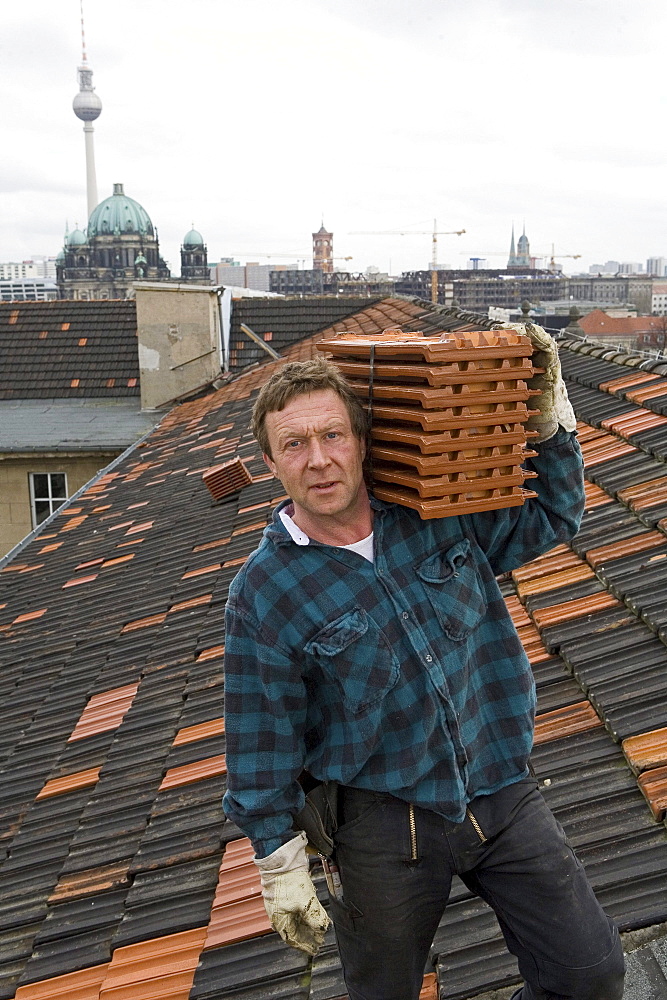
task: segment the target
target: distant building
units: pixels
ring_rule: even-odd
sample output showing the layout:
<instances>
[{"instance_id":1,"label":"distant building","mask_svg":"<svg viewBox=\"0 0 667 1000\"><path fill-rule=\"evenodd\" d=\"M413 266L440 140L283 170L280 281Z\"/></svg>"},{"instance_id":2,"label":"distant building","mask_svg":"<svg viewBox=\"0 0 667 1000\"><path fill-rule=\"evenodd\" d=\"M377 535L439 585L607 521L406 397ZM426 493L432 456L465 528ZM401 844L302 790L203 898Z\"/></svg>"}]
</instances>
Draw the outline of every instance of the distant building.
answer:
<instances>
[{"instance_id":1,"label":"distant building","mask_svg":"<svg viewBox=\"0 0 667 1000\"><path fill-rule=\"evenodd\" d=\"M336 295L347 295L372 297L392 294L396 289L395 279L380 273L354 274L342 271L328 272L313 268L309 270L272 270L270 274L270 291L286 295Z\"/></svg>"},{"instance_id":2,"label":"distant building","mask_svg":"<svg viewBox=\"0 0 667 1000\"><path fill-rule=\"evenodd\" d=\"M0 263L0 281L21 281L25 279L47 279L55 283L56 275L56 257L35 256L32 259L20 262L10 262Z\"/></svg>"},{"instance_id":3,"label":"distant building","mask_svg":"<svg viewBox=\"0 0 667 1000\"><path fill-rule=\"evenodd\" d=\"M328 232L322 223L320 230L312 234L313 244L313 268L324 273L332 273L334 269L333 256L333 233Z\"/></svg>"},{"instance_id":4,"label":"distant building","mask_svg":"<svg viewBox=\"0 0 667 1000\"><path fill-rule=\"evenodd\" d=\"M644 266L639 262L622 262L619 266L619 274L640 274L644 273Z\"/></svg>"},{"instance_id":5,"label":"distant building","mask_svg":"<svg viewBox=\"0 0 667 1000\"><path fill-rule=\"evenodd\" d=\"M185 236L180 250L181 262L181 282L192 282L200 284L210 282L211 278L207 260L207 248L201 234L193 227Z\"/></svg>"},{"instance_id":6,"label":"distant building","mask_svg":"<svg viewBox=\"0 0 667 1000\"><path fill-rule=\"evenodd\" d=\"M612 317L602 310L597 309L580 318L579 324L587 336L608 343L628 349L651 350L664 350L667 330L667 321L660 316Z\"/></svg>"},{"instance_id":7,"label":"distant building","mask_svg":"<svg viewBox=\"0 0 667 1000\"><path fill-rule=\"evenodd\" d=\"M651 276L658 277L664 277L667 273L667 258L663 257L653 257L647 259L646 266L646 273Z\"/></svg>"},{"instance_id":8,"label":"distant building","mask_svg":"<svg viewBox=\"0 0 667 1000\"><path fill-rule=\"evenodd\" d=\"M652 290L652 301L651 314L659 316L667 316L667 282L654 282Z\"/></svg>"},{"instance_id":9,"label":"distant building","mask_svg":"<svg viewBox=\"0 0 667 1000\"><path fill-rule=\"evenodd\" d=\"M620 267L620 262L616 261L608 261L603 264L594 264L589 267L589 273L593 275L604 274L615 274L619 273Z\"/></svg>"},{"instance_id":10,"label":"distant building","mask_svg":"<svg viewBox=\"0 0 667 1000\"><path fill-rule=\"evenodd\" d=\"M237 261L227 258L210 267L211 281L217 285L229 286L267 292L271 291L271 274L275 271L282 271L291 270L291 265L261 264L254 262L249 262L243 265Z\"/></svg>"},{"instance_id":11,"label":"distant building","mask_svg":"<svg viewBox=\"0 0 667 1000\"><path fill-rule=\"evenodd\" d=\"M91 214L86 232L77 228L66 237L65 245L57 264L58 285L62 299L111 299L131 297L133 283L137 280L167 280L171 273L160 255L157 233L146 210L137 201L125 195L122 184L114 184L113 194L96 206Z\"/></svg>"},{"instance_id":12,"label":"distant building","mask_svg":"<svg viewBox=\"0 0 667 1000\"><path fill-rule=\"evenodd\" d=\"M530 248L528 239L525 232L525 224L523 232L515 248L515 243L514 226L512 226L511 244L507 267L508 270L531 268Z\"/></svg>"},{"instance_id":13,"label":"distant building","mask_svg":"<svg viewBox=\"0 0 667 1000\"><path fill-rule=\"evenodd\" d=\"M45 301L58 299L58 288L54 280L47 280L40 278L24 278L26 279L8 280L0 279L0 300L4 302L21 301Z\"/></svg>"}]
</instances>

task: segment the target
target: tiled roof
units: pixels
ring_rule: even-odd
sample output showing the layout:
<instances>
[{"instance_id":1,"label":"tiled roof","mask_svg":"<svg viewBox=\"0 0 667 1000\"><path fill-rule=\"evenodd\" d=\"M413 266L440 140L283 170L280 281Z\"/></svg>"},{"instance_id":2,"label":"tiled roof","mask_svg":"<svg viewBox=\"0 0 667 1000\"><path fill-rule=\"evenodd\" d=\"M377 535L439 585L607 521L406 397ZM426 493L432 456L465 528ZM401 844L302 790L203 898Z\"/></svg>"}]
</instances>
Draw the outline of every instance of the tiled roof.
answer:
<instances>
[{"instance_id":1,"label":"tiled roof","mask_svg":"<svg viewBox=\"0 0 667 1000\"><path fill-rule=\"evenodd\" d=\"M46 302L0 303L0 399L39 399L138 396L140 391L137 340L136 306L134 301L116 300L76 301L58 300Z\"/></svg>"},{"instance_id":2,"label":"tiled roof","mask_svg":"<svg viewBox=\"0 0 667 1000\"><path fill-rule=\"evenodd\" d=\"M210 395L174 408L145 442L70 504L0 572L0 913L0 998L106 1000L134 997L209 1000L227 997L333 1000L346 994L332 933L315 961L287 948L268 928L247 841L220 813L226 771L222 694L224 654L223 613L229 583L259 538L282 488L267 472L248 428L250 403L271 369L261 365ZM646 425L667 388L667 373L654 369L656 394L639 405L622 394L636 389L599 388L641 371L564 346L562 356L578 415L587 468L587 511L578 537L503 580L503 592L533 666L539 692L534 764L544 792L586 866L600 900L625 930L667 920L667 832L664 825L667 709L667 493L665 424ZM467 997L511 983L518 976L491 912L457 880L432 950L443 1000ZM217 505L201 479L205 470L237 456L245 462L255 481ZM367 332L386 327L388 312L373 307L335 326ZM313 339L290 347L290 359L314 355ZM423 1000L436 1000L433 975L425 979Z\"/></svg>"},{"instance_id":3,"label":"tiled roof","mask_svg":"<svg viewBox=\"0 0 667 1000\"><path fill-rule=\"evenodd\" d=\"M586 335L602 335L659 332L665 333L665 317L651 316L617 317L611 316L601 309L595 309L579 319L579 324Z\"/></svg>"},{"instance_id":4,"label":"tiled roof","mask_svg":"<svg viewBox=\"0 0 667 1000\"><path fill-rule=\"evenodd\" d=\"M238 371L256 362L265 362L270 356L241 331L241 324L245 324L280 353L293 344L325 328L341 329L340 321L351 318L345 329L362 333L380 332L388 326L399 324L406 330L422 330L427 333L455 328L480 329L480 317L470 318L470 325L460 310L450 310L417 300L391 298L368 300L367 298L323 296L322 297L273 299L245 298L233 301L230 340L230 367L232 371ZM483 328L488 328L489 322L482 321ZM355 321L354 314L359 314L361 318Z\"/></svg>"}]
</instances>

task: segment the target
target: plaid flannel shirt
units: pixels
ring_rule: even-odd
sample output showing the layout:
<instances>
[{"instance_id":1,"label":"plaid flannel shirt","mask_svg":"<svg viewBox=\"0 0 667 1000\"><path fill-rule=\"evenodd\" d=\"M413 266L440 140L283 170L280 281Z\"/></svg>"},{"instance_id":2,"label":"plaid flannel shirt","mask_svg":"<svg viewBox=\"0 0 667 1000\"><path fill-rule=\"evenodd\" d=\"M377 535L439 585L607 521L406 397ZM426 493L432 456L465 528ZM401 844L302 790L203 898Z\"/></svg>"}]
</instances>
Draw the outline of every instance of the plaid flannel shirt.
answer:
<instances>
[{"instance_id":1,"label":"plaid flannel shirt","mask_svg":"<svg viewBox=\"0 0 667 1000\"><path fill-rule=\"evenodd\" d=\"M531 669L494 577L524 563L576 534L584 506L581 452L575 436L562 431L540 446L531 464L540 476L530 484L539 494L520 507L424 521L411 509L371 499L374 515L374 563L346 549L313 542L301 547L290 538L276 511L258 549L253 552L231 585L226 612L225 691L228 785L223 805L226 813L251 840L259 857L268 855L294 836L291 819L305 801L297 778L304 767L318 779L384 792L430 809L457 823L463 820L467 803L478 795L489 794L525 776L532 743L535 696Z\"/></svg>"}]
</instances>

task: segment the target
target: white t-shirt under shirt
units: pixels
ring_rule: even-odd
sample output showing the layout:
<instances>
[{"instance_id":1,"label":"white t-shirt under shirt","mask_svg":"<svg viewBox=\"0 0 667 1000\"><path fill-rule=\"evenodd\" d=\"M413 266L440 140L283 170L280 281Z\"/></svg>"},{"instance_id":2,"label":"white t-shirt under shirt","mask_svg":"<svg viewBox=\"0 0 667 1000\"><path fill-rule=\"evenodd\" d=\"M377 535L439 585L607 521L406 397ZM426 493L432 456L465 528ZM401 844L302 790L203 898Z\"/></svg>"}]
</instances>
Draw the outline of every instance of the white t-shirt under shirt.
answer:
<instances>
[{"instance_id":1,"label":"white t-shirt under shirt","mask_svg":"<svg viewBox=\"0 0 667 1000\"><path fill-rule=\"evenodd\" d=\"M280 510L280 517L288 532L297 545L308 545L311 539L299 528L285 510ZM339 547L353 551L362 556L369 561L373 563L373 531L369 535L357 542Z\"/></svg>"}]
</instances>

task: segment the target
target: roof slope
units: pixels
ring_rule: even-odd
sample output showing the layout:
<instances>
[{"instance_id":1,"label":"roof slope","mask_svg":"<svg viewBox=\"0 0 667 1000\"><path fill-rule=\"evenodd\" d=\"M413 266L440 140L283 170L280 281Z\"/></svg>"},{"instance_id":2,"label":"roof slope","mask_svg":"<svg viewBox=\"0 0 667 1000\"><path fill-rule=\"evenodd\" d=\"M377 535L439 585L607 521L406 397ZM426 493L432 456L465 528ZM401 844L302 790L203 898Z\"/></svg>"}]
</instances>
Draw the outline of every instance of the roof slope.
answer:
<instances>
[{"instance_id":1,"label":"roof slope","mask_svg":"<svg viewBox=\"0 0 667 1000\"><path fill-rule=\"evenodd\" d=\"M256 362L264 362L268 355L240 330L244 323L280 353L295 343L356 313L360 314L365 329L381 329L399 324L407 330L439 331L452 328L480 328L480 317L468 317L460 311L432 305L417 299L397 298L373 299L350 297L321 296L317 297L289 297L282 299L242 298L233 302L230 338L230 367L232 371L238 371ZM488 321L481 320L483 328L488 328ZM467 326L467 320L471 320L473 325Z\"/></svg>"},{"instance_id":2,"label":"roof slope","mask_svg":"<svg viewBox=\"0 0 667 1000\"><path fill-rule=\"evenodd\" d=\"M116 300L75 301L57 300L45 302L0 303L0 399L40 399L139 396L139 368L137 342L136 305L134 301Z\"/></svg>"},{"instance_id":3,"label":"roof slope","mask_svg":"<svg viewBox=\"0 0 667 1000\"><path fill-rule=\"evenodd\" d=\"M248 427L250 403L270 370L262 365L217 392L173 409L144 443L61 512L0 574L0 695L4 709L0 738L0 998L77 997L81 1000L136 996L212 1000L223 996L335 1000L345 992L332 936L314 962L283 946L266 922L248 842L220 813L225 776L222 708L223 614L229 583L257 541L283 488L264 468ZM535 672L538 688L535 766L547 797L577 848L603 903L625 929L667 919L667 832L663 824L665 801L667 670L666 628L667 482L663 461L667 440L660 399L667 394L667 378L576 351L564 346L563 361L579 416L589 484L587 512L578 538L504 580L503 589ZM443 998L463 998L511 982L518 975L489 909L457 882L432 949ZM239 494L215 506L200 479L204 469L235 456L244 458L256 480ZM335 324L336 329L376 331L400 320L400 304L368 309ZM290 359L312 356L316 337L289 349ZM612 387L627 377L640 378L639 389ZM425 980L424 998L436 998L433 977ZM627 396L643 392L641 405Z\"/></svg>"}]
</instances>

